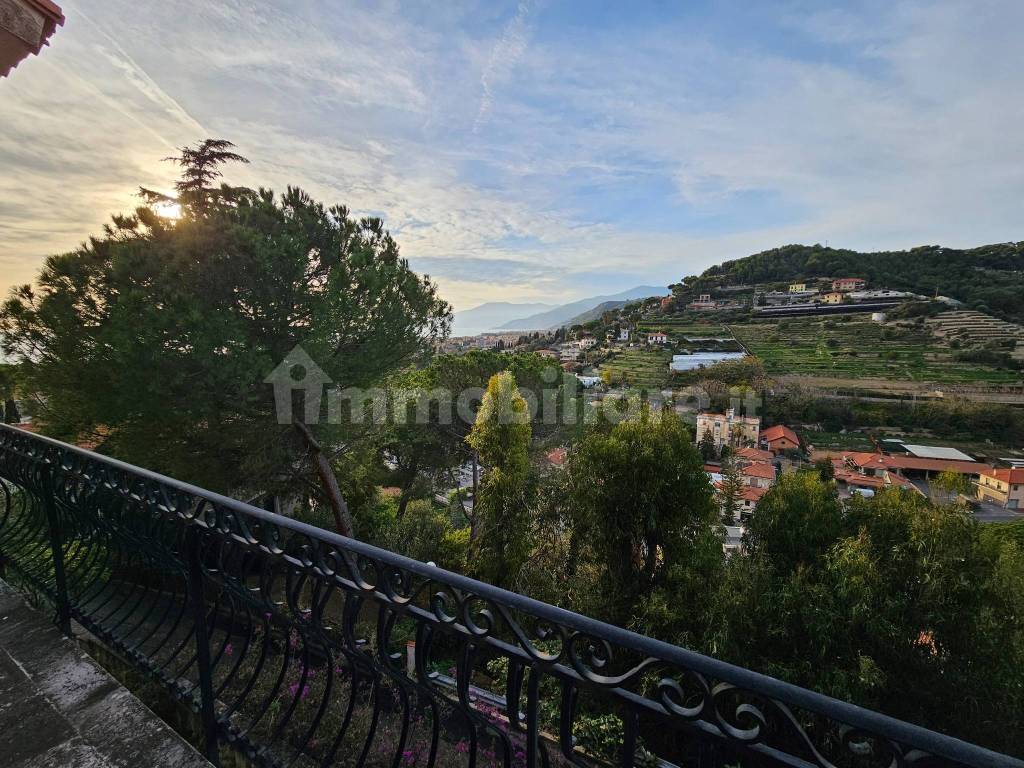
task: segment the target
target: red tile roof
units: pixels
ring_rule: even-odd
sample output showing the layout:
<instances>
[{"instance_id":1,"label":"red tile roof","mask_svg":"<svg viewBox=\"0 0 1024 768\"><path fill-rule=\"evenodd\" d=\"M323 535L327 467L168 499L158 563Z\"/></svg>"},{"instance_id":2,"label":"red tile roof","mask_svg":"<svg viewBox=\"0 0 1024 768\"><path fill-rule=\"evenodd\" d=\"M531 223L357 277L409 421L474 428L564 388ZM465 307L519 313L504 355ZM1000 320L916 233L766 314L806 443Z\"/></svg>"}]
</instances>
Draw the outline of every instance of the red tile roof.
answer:
<instances>
[{"instance_id":1,"label":"red tile roof","mask_svg":"<svg viewBox=\"0 0 1024 768\"><path fill-rule=\"evenodd\" d=\"M752 462L771 462L774 457L770 451L747 447L742 447L735 450L736 456Z\"/></svg>"},{"instance_id":2,"label":"red tile roof","mask_svg":"<svg viewBox=\"0 0 1024 768\"><path fill-rule=\"evenodd\" d=\"M784 425L777 425L767 428L761 432L761 437L767 442L772 442L782 438L786 438L799 445L799 438L793 430Z\"/></svg>"},{"instance_id":3,"label":"red tile roof","mask_svg":"<svg viewBox=\"0 0 1024 768\"><path fill-rule=\"evenodd\" d=\"M938 472L949 470L962 474L979 474L992 468L982 463L957 460L924 458L902 455L889 455L877 453L861 452L854 452L845 456L858 467L894 470L908 470Z\"/></svg>"},{"instance_id":4,"label":"red tile roof","mask_svg":"<svg viewBox=\"0 0 1024 768\"><path fill-rule=\"evenodd\" d=\"M880 476L869 476L841 467L837 467L835 473L836 481L857 487L877 489L888 487L895 487L904 488L921 492L912 482L905 478L895 474L887 472Z\"/></svg>"},{"instance_id":5,"label":"red tile roof","mask_svg":"<svg viewBox=\"0 0 1024 768\"><path fill-rule=\"evenodd\" d=\"M546 455L548 461L552 466L561 467L565 462L567 453L567 449L564 447L557 447L550 450Z\"/></svg>"},{"instance_id":6,"label":"red tile roof","mask_svg":"<svg viewBox=\"0 0 1024 768\"><path fill-rule=\"evenodd\" d=\"M747 486L742 489L741 496L742 500L749 500L756 503L760 501L763 496L769 491L769 489L750 486Z\"/></svg>"},{"instance_id":7,"label":"red tile roof","mask_svg":"<svg viewBox=\"0 0 1024 768\"><path fill-rule=\"evenodd\" d=\"M741 468L741 473L750 477L764 478L773 480L777 477L775 469L772 465L764 463L754 463Z\"/></svg>"},{"instance_id":8,"label":"red tile roof","mask_svg":"<svg viewBox=\"0 0 1024 768\"><path fill-rule=\"evenodd\" d=\"M1020 483L1024 483L1024 468L1002 469L985 468L987 469L981 473L994 478L1002 482L1015 484Z\"/></svg>"}]
</instances>

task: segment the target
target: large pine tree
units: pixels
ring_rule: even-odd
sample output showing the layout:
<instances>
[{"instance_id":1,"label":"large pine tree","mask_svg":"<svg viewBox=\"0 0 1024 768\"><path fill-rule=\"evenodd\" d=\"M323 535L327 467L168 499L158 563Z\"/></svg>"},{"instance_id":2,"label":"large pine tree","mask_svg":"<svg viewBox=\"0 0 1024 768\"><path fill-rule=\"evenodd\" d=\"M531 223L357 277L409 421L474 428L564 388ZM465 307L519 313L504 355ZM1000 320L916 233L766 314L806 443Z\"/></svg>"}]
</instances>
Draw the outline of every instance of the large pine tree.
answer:
<instances>
[{"instance_id":1,"label":"large pine tree","mask_svg":"<svg viewBox=\"0 0 1024 768\"><path fill-rule=\"evenodd\" d=\"M379 218L354 219L343 205L326 206L291 186L283 194L215 184L224 163L243 160L225 140L208 140L174 158L183 170L174 197L141 190L147 203L129 216L115 216L104 232L72 252L47 258L35 287L20 286L0 309L0 338L4 351L23 363L26 384L44 405L37 416L51 435L73 439L86 436L103 441L100 450L216 490L248 497L307 498L332 509L339 532L352 534L351 521L331 465L347 446L352 426L325 424L322 418L306 423L300 407L291 423L279 424L272 389L263 381L299 344L339 388L369 386L431 347L448 332L450 312L431 281L412 272ZM180 218L161 217L157 203L180 205Z\"/></svg>"}]
</instances>

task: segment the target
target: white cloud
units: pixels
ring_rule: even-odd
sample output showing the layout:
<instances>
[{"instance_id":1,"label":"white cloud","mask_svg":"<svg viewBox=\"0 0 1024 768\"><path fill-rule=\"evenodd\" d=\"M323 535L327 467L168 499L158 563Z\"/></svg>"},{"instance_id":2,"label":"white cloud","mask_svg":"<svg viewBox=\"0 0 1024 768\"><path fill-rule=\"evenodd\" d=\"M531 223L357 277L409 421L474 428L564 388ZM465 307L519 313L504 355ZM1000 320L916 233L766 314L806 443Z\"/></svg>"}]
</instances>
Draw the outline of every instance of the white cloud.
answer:
<instances>
[{"instance_id":1,"label":"white cloud","mask_svg":"<svg viewBox=\"0 0 1024 768\"><path fill-rule=\"evenodd\" d=\"M494 88L508 77L526 48L528 35L527 18L532 5L525 0L521 0L517 6L515 14L505 27L500 38L495 44L480 79L482 94L478 111L473 126L473 132L477 133L484 124L489 120L494 100Z\"/></svg>"}]
</instances>

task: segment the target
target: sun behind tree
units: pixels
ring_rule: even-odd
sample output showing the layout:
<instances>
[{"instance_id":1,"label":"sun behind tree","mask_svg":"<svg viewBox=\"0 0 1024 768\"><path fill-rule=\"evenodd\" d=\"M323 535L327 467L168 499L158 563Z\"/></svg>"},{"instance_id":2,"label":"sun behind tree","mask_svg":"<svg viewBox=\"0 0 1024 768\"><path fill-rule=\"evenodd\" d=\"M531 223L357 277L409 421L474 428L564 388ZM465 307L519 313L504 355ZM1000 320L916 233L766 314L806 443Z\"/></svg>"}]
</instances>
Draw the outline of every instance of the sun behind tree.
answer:
<instances>
[{"instance_id":1,"label":"sun behind tree","mask_svg":"<svg viewBox=\"0 0 1024 768\"><path fill-rule=\"evenodd\" d=\"M94 237L73 252L47 258L36 287L22 286L0 307L0 342L5 353L22 363L24 386L43 405L36 415L48 434L67 439L99 438L102 452L223 492L272 503L286 513L296 505L316 504L331 509L339 532L353 533L348 510L331 464L344 454L359 426L305 422L298 399L291 423L279 424L272 390L263 380L299 344L338 388L368 386L427 351L448 333L451 312L431 281L412 272L379 218L353 219L345 206L324 206L296 187L276 196L271 190L213 185L226 162L245 162L225 140L208 140L174 158L183 169L174 198L142 189L147 203L128 216L114 216L103 237ZM181 219L172 222L149 207L170 202L181 206Z\"/></svg>"}]
</instances>

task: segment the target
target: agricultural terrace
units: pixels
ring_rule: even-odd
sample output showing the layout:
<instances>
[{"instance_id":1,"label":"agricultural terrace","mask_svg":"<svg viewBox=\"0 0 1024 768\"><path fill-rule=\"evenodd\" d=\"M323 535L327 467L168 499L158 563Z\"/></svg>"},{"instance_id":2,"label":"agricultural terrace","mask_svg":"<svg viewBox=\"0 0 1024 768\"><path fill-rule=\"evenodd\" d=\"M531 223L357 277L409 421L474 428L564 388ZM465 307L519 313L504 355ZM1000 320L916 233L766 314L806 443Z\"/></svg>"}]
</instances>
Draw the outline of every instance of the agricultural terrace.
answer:
<instances>
[{"instance_id":1,"label":"agricultural terrace","mask_svg":"<svg viewBox=\"0 0 1024 768\"><path fill-rule=\"evenodd\" d=\"M669 364L672 359L672 354L662 349L639 348L634 347L611 352L598 368L598 373L611 385L626 385L642 388L659 389L665 386L670 380Z\"/></svg>"},{"instance_id":2,"label":"agricultural terrace","mask_svg":"<svg viewBox=\"0 0 1024 768\"><path fill-rule=\"evenodd\" d=\"M966 383L1013 384L1021 381L1022 373L1010 370L1001 370L973 363L955 361L954 351L935 340L927 328L910 328L872 322L867 318L846 316L832 319L796 318L733 325L728 328L750 352L762 359L767 373L838 377L851 379L871 378L948 383Z\"/></svg>"},{"instance_id":3,"label":"agricultural terrace","mask_svg":"<svg viewBox=\"0 0 1024 768\"><path fill-rule=\"evenodd\" d=\"M733 335L727 328L718 322L675 316L670 316L661 318L646 318L637 324L637 332L663 331L674 339L680 339L684 337L711 338L727 338Z\"/></svg>"}]
</instances>

